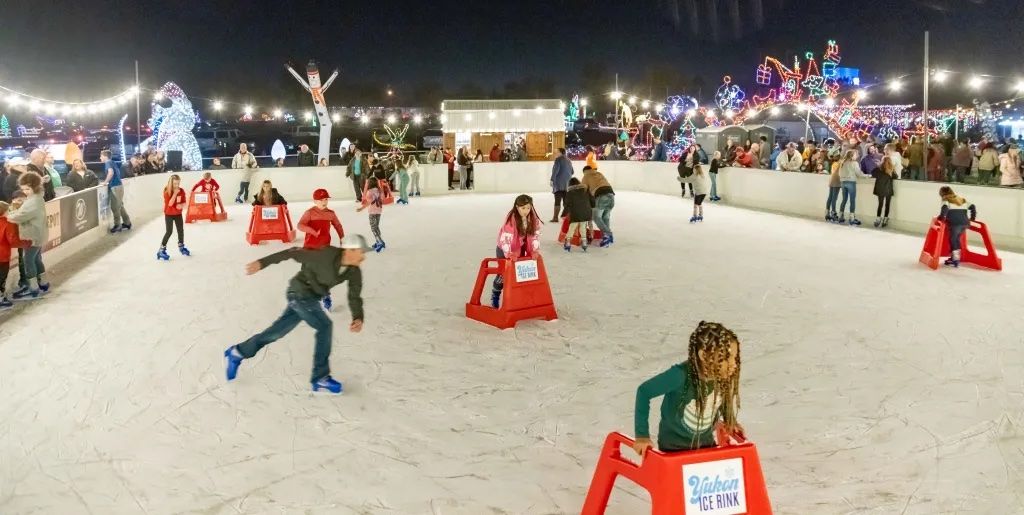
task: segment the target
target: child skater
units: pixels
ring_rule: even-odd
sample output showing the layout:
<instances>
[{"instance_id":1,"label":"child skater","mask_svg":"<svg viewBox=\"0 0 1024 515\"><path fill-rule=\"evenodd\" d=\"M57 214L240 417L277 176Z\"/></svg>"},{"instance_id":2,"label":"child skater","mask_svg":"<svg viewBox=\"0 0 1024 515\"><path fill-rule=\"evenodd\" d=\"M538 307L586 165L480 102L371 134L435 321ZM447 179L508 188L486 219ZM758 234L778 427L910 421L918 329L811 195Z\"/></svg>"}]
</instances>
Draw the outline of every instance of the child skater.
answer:
<instances>
[{"instance_id":1,"label":"child skater","mask_svg":"<svg viewBox=\"0 0 1024 515\"><path fill-rule=\"evenodd\" d=\"M380 227L380 222L382 213L383 199L379 183L381 182L377 177L372 177L367 180L368 188L363 198L369 201L357 209L357 213L365 209L369 208L369 220L371 229L376 241L372 248L378 253L385 249L386 245L381 236Z\"/></svg>"},{"instance_id":2,"label":"child skater","mask_svg":"<svg viewBox=\"0 0 1024 515\"><path fill-rule=\"evenodd\" d=\"M212 178L212 174L209 172L204 172L202 179L193 186L192 191L200 190L203 192L211 193L219 190L219 184Z\"/></svg>"},{"instance_id":3,"label":"child skater","mask_svg":"<svg viewBox=\"0 0 1024 515\"><path fill-rule=\"evenodd\" d=\"M364 316L361 296L362 278L360 266L365 258L366 240L361 234L343 238L340 248L328 246L315 250L292 248L270 255L246 265L246 275L251 275L268 266L291 259L301 263L301 270L290 280L286 296L288 301L284 313L266 329L237 345L233 345L224 351L227 381L234 380L241 362L256 355L260 349L288 334L303 320L315 330L315 347L311 382L314 393L323 389L335 394L342 393L342 384L331 377L329 364L332 342L332 321L320 307L320 299L327 295L332 287L348 281L348 301L352 316L349 330L356 334L362 330Z\"/></svg>"},{"instance_id":4,"label":"child skater","mask_svg":"<svg viewBox=\"0 0 1024 515\"><path fill-rule=\"evenodd\" d=\"M298 223L298 229L305 233L303 248L309 250L316 250L330 245L331 241L330 231L333 226L340 240L344 239L344 229L335 212L327 207L330 196L326 189L321 188L314 191L313 195L314 205L303 214ZM329 292L322 300L325 309L329 311L332 305L332 300Z\"/></svg>"},{"instance_id":5,"label":"child skater","mask_svg":"<svg viewBox=\"0 0 1024 515\"><path fill-rule=\"evenodd\" d=\"M410 156L408 161L407 168L409 171L411 178L411 184L410 195L419 197L421 196L420 183L420 167L416 156Z\"/></svg>"},{"instance_id":6,"label":"child skater","mask_svg":"<svg viewBox=\"0 0 1024 515\"><path fill-rule=\"evenodd\" d=\"M592 240L590 229L590 224L593 218L594 203L588 192L587 188L577 178L573 177L569 180L565 198L564 208L569 218L569 223L563 247L566 252L571 252L571 243L574 235L579 234L581 249L586 252L589 244Z\"/></svg>"},{"instance_id":7,"label":"child skater","mask_svg":"<svg viewBox=\"0 0 1024 515\"><path fill-rule=\"evenodd\" d=\"M7 293L6 286L9 272L12 253L12 249L27 247L27 242L20 241L18 226L14 223L8 221L6 217L8 211L10 207L8 203L0 201L0 309L7 309L12 307L13 303Z\"/></svg>"},{"instance_id":8,"label":"child skater","mask_svg":"<svg viewBox=\"0 0 1024 515\"><path fill-rule=\"evenodd\" d=\"M961 252L961 236L967 229L970 223L976 219L976 208L974 204L970 203L962 197L958 196L949 186L942 186L939 191L940 196L943 202L939 216L939 220L943 220L947 223L951 252L951 256L943 263L947 266L959 267Z\"/></svg>"},{"instance_id":9,"label":"child skater","mask_svg":"<svg viewBox=\"0 0 1024 515\"><path fill-rule=\"evenodd\" d=\"M714 431L718 431L721 437L731 437L739 441L745 440L743 429L736 419L739 406L740 347L739 339L732 331L717 323L701 321L690 337L687 360L646 381L637 388L635 403L635 437L634 450L643 457L652 446L648 422L651 399L664 396L661 406L661 418L658 437L658 449L663 452L673 452L715 446Z\"/></svg>"},{"instance_id":10,"label":"child skater","mask_svg":"<svg viewBox=\"0 0 1024 515\"><path fill-rule=\"evenodd\" d=\"M700 163L696 163L693 169L692 184L694 197L693 214L689 223L703 222L703 202L707 196L711 188L711 180Z\"/></svg>"},{"instance_id":11,"label":"child skater","mask_svg":"<svg viewBox=\"0 0 1024 515\"><path fill-rule=\"evenodd\" d=\"M404 160L398 159L396 161L398 169L397 173L398 177L399 189L400 196L396 203L400 204L408 205L408 188L410 180L409 174Z\"/></svg>"},{"instance_id":12,"label":"child skater","mask_svg":"<svg viewBox=\"0 0 1024 515\"><path fill-rule=\"evenodd\" d=\"M30 243L24 252L24 271L28 286L20 289L12 295L15 300L23 299L34 300L49 291L50 285L44 281L45 268L42 258L42 250L48 239L48 232L42 182L40 175L25 172L20 176L18 183L24 197L14 200L6 218L10 221L17 224L20 236Z\"/></svg>"},{"instance_id":13,"label":"child skater","mask_svg":"<svg viewBox=\"0 0 1024 515\"><path fill-rule=\"evenodd\" d=\"M497 258L505 258L516 259L522 257L532 257L540 254L540 230L542 222L534 207L532 198L524 193L515 198L513 207L507 215L498 236L496 254ZM498 308L503 287L503 280L501 275L497 275L493 283L492 300L492 307Z\"/></svg>"},{"instance_id":14,"label":"child skater","mask_svg":"<svg viewBox=\"0 0 1024 515\"><path fill-rule=\"evenodd\" d=\"M166 251L166 246L171 236L173 227L177 230L179 252L184 256L190 256L190 251L184 246L183 222L182 213L186 203L185 193L180 187L180 177L174 173L169 179L163 191L163 209L165 221L165 231L160 248L157 254L157 259L166 261L170 258Z\"/></svg>"}]
</instances>

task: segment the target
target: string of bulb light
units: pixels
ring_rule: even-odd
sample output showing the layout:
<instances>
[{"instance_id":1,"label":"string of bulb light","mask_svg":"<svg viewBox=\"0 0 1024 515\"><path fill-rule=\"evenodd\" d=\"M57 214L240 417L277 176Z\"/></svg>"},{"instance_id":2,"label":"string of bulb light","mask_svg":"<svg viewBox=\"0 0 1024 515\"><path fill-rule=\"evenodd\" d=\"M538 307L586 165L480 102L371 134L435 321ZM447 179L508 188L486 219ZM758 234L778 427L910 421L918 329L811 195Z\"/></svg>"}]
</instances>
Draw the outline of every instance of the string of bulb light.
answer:
<instances>
[{"instance_id":1,"label":"string of bulb light","mask_svg":"<svg viewBox=\"0 0 1024 515\"><path fill-rule=\"evenodd\" d=\"M48 115L78 116L102 114L111 111L119 106L123 105L136 98L139 93L139 87L132 86L120 93L98 100L82 102L71 102L47 99L24 93L0 84L0 101L12 108L24 108L37 113L44 113Z\"/></svg>"}]
</instances>

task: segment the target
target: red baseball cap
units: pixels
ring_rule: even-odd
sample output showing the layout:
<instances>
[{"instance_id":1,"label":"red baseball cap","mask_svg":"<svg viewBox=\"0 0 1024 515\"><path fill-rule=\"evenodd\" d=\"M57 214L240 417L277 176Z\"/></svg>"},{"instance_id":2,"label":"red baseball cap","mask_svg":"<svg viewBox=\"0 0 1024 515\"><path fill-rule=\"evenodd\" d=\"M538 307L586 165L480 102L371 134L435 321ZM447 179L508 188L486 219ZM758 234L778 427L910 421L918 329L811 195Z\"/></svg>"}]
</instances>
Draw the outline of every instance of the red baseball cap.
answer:
<instances>
[{"instance_id":1,"label":"red baseball cap","mask_svg":"<svg viewBox=\"0 0 1024 515\"><path fill-rule=\"evenodd\" d=\"M318 200L329 199L330 195L326 189L321 188L314 191L313 195L313 199Z\"/></svg>"}]
</instances>

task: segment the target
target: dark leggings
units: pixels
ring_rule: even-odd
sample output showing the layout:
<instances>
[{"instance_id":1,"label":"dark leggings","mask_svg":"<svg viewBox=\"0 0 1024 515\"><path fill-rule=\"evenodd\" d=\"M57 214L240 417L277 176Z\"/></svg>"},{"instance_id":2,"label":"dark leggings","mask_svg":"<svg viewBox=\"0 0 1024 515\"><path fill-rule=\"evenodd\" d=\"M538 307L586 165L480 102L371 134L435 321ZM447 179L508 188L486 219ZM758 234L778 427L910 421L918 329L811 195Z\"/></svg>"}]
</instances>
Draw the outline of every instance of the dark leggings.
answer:
<instances>
[{"instance_id":1,"label":"dark leggings","mask_svg":"<svg viewBox=\"0 0 1024 515\"><path fill-rule=\"evenodd\" d=\"M4 298L6 293L6 285L9 273L10 267L10 261L6 262L0 262L0 298Z\"/></svg>"},{"instance_id":2,"label":"dark leggings","mask_svg":"<svg viewBox=\"0 0 1024 515\"><path fill-rule=\"evenodd\" d=\"M165 215L165 233L163 237L161 246L165 247L171 236L172 232L172 225L177 228L178 242L179 246L184 246L183 221L182 215Z\"/></svg>"},{"instance_id":3,"label":"dark leggings","mask_svg":"<svg viewBox=\"0 0 1024 515\"><path fill-rule=\"evenodd\" d=\"M967 225L949 225L949 235L950 247L952 251L957 251L961 250L961 237L966 231L968 227Z\"/></svg>"},{"instance_id":4,"label":"dark leggings","mask_svg":"<svg viewBox=\"0 0 1024 515\"><path fill-rule=\"evenodd\" d=\"M876 216L881 217L888 217L890 209L891 201L892 196L878 196L878 203L877 212ZM883 204L884 206L884 215L883 212Z\"/></svg>"}]
</instances>

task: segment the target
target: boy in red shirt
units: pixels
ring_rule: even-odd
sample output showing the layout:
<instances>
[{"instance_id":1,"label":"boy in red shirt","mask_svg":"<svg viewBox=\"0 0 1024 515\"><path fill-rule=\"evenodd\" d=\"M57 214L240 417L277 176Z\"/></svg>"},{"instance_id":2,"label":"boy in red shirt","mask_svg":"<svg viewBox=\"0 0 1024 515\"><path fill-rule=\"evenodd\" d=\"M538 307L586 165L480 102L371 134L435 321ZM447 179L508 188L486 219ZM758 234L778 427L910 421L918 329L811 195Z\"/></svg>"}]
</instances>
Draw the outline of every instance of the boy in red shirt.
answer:
<instances>
[{"instance_id":1,"label":"boy in red shirt","mask_svg":"<svg viewBox=\"0 0 1024 515\"><path fill-rule=\"evenodd\" d=\"M4 202L0 202L0 309L7 309L13 307L13 303L7 296L6 287L10 266L12 248L19 248L28 246L21 241L17 224L12 223L7 220L6 215L10 205Z\"/></svg>"},{"instance_id":2,"label":"boy in red shirt","mask_svg":"<svg viewBox=\"0 0 1024 515\"><path fill-rule=\"evenodd\" d=\"M194 192L197 190L201 189L202 192L213 192L219 190L219 184L212 178L212 174L209 172L205 172L202 179L193 186L192 191Z\"/></svg>"},{"instance_id":3,"label":"boy in red shirt","mask_svg":"<svg viewBox=\"0 0 1024 515\"><path fill-rule=\"evenodd\" d=\"M304 241L303 248L314 250L330 245L331 241L330 231L332 227L336 230L340 239L344 238L344 230L335 212L327 207L329 195L326 189L320 188L313 192L314 206L306 211L302 216L297 226L300 231L306 233ZM323 300L324 309L330 311L332 304L330 293Z\"/></svg>"}]
</instances>

